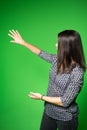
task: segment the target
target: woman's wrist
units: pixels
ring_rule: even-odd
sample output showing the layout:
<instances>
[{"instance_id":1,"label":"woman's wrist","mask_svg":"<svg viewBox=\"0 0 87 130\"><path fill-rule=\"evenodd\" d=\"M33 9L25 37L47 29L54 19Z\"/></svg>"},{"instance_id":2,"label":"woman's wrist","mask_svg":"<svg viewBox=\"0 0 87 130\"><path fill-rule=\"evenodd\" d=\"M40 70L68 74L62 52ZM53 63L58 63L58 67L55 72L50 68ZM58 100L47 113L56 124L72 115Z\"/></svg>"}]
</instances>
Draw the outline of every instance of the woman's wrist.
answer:
<instances>
[{"instance_id":1,"label":"woman's wrist","mask_svg":"<svg viewBox=\"0 0 87 130\"><path fill-rule=\"evenodd\" d=\"M41 99L43 102L43 99L44 95L41 95Z\"/></svg>"},{"instance_id":2,"label":"woman's wrist","mask_svg":"<svg viewBox=\"0 0 87 130\"><path fill-rule=\"evenodd\" d=\"M22 45L26 47L28 43L27 42L23 40L22 43Z\"/></svg>"}]
</instances>

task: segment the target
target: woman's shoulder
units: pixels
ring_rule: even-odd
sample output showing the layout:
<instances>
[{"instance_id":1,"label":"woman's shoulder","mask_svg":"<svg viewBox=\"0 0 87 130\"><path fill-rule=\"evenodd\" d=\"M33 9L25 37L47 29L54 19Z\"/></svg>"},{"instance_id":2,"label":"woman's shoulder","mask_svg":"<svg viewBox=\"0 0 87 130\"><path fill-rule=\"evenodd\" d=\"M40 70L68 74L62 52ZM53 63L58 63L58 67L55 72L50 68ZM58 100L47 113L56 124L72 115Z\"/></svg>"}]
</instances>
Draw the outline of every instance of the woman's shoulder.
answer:
<instances>
[{"instance_id":1,"label":"woman's shoulder","mask_svg":"<svg viewBox=\"0 0 87 130\"><path fill-rule=\"evenodd\" d=\"M78 64L76 64L76 65L73 69L72 71L74 72L75 71L83 71L83 68Z\"/></svg>"},{"instance_id":2,"label":"woman's shoulder","mask_svg":"<svg viewBox=\"0 0 87 130\"><path fill-rule=\"evenodd\" d=\"M82 67L78 64L76 64L76 65L72 70L71 75L76 76L74 77L79 77L84 75L84 71Z\"/></svg>"}]
</instances>

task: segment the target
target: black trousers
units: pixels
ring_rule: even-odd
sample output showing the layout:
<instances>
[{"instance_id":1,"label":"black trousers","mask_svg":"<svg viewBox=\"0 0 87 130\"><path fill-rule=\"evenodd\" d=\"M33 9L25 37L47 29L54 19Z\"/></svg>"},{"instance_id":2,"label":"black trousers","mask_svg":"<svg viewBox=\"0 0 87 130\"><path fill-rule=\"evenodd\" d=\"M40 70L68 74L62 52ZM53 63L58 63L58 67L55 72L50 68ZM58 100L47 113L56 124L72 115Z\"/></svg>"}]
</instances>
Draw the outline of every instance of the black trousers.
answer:
<instances>
[{"instance_id":1,"label":"black trousers","mask_svg":"<svg viewBox=\"0 0 87 130\"><path fill-rule=\"evenodd\" d=\"M78 117L76 118L71 119L73 120L68 121L64 121L56 120L50 117L44 113L43 114L41 122L40 129L41 130L57 130L58 127L58 130L77 130L78 126Z\"/></svg>"}]
</instances>

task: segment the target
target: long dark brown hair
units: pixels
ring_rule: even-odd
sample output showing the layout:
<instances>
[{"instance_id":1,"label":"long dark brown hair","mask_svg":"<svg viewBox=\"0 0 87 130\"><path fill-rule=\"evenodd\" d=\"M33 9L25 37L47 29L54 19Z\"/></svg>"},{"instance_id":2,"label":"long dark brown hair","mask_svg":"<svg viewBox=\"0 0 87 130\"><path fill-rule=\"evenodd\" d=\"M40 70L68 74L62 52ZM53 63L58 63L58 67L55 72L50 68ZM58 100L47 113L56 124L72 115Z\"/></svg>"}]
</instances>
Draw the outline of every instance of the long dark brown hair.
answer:
<instances>
[{"instance_id":1,"label":"long dark brown hair","mask_svg":"<svg viewBox=\"0 0 87 130\"><path fill-rule=\"evenodd\" d=\"M81 38L79 33L77 31L73 30L65 30L61 32L58 34L58 44L57 59L57 73L61 72L63 73L67 72L71 72L72 68L76 66L76 64L78 64L82 67L85 72L86 68L86 65L84 55L82 44ZM73 60L74 62L71 61ZM62 70L61 68L62 66Z\"/></svg>"}]
</instances>

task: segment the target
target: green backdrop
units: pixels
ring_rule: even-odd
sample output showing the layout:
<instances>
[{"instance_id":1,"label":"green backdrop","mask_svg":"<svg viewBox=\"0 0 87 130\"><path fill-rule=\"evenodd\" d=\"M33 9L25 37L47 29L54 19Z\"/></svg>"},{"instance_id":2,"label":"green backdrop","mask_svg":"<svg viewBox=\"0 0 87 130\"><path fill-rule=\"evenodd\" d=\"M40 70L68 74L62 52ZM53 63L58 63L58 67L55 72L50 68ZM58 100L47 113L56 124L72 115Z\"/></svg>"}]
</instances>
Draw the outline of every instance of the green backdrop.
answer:
<instances>
[{"instance_id":1,"label":"green backdrop","mask_svg":"<svg viewBox=\"0 0 87 130\"><path fill-rule=\"evenodd\" d=\"M10 0L6 0L8 1L2 0L4 1L0 1L0 130L39 130L40 123L43 111L43 102L33 100L28 97L28 93L31 91L38 92L45 94L48 86L50 64L31 52L26 48L20 45L14 43L10 43L11 38L7 36L9 29L18 29L21 34L26 41L42 49L51 53L56 53L56 49L55 44L57 41L57 33L66 29L73 29L78 31L81 35L82 40L86 59L87 59L87 4L86 0L72 0L74 1L66 0L28 0L29 1L23 0L16 0L14 1ZM87 128L87 81L86 79L87 77L85 72L85 76L83 88L77 100L80 109L79 120L79 126L78 130L86 130Z\"/></svg>"}]
</instances>

